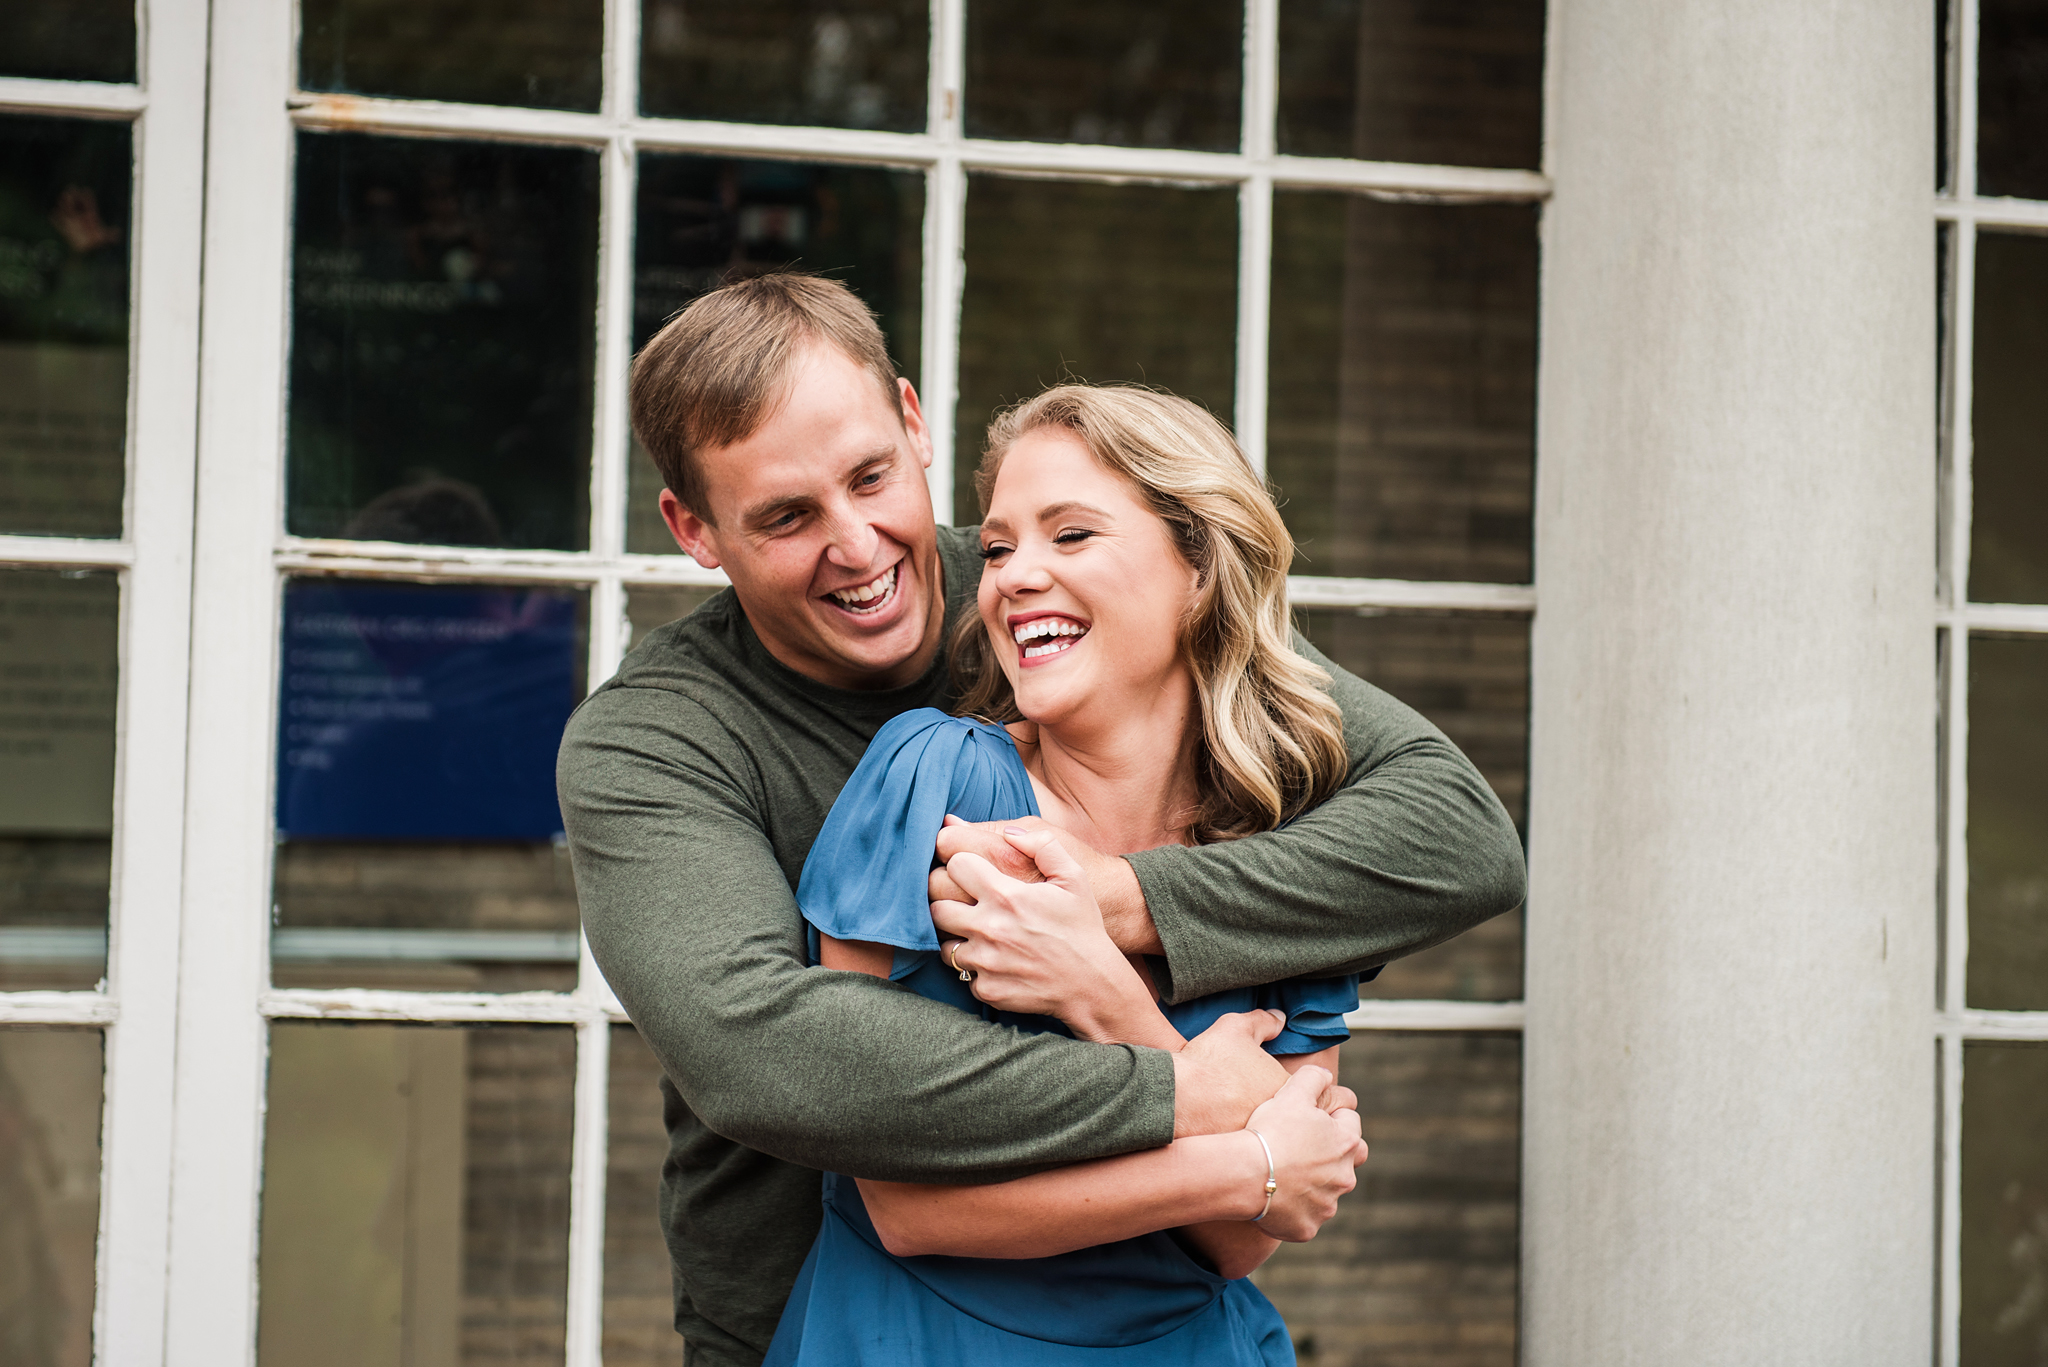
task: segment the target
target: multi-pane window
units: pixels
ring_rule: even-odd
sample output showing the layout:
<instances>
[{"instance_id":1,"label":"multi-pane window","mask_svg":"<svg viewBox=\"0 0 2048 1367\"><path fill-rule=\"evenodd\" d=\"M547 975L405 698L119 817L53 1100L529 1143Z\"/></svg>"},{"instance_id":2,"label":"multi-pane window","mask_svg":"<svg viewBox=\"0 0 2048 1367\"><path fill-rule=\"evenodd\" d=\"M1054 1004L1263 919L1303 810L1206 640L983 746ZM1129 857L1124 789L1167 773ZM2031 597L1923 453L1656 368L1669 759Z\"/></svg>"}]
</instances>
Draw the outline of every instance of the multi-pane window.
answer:
<instances>
[{"instance_id":1,"label":"multi-pane window","mask_svg":"<svg viewBox=\"0 0 2048 1367\"><path fill-rule=\"evenodd\" d=\"M1944 950L1938 1013L1943 1129L1940 1361L1944 1367L2033 1363L2048 1350L2048 1166L2048 909L2048 539L2040 530L2048 516L2048 387L2048 130L2048 88L2039 77L2048 55L2048 9L2026 0L1952 0L1938 11L1944 98L1938 188L1943 334L1941 623L1945 725Z\"/></svg>"},{"instance_id":2,"label":"multi-pane window","mask_svg":"<svg viewBox=\"0 0 2048 1367\"><path fill-rule=\"evenodd\" d=\"M841 278L870 304L933 422L935 506L975 521L969 478L992 414L1064 377L1164 385L1224 416L1274 483L1301 549L1293 589L1301 630L1340 663L1418 706L1472 755L1519 823L1526 805L1544 5L1538 0L1240 0L1179 4L878 0L709 6L670 0L251 0L155 1L17 4L0 21L0 755L0 1120L0 1211L33 1211L33 1319L54 1361L82 1364L128 1334L251 1344L259 1363L675 1361L666 1260L653 1209L663 1141L653 1061L584 952L551 774L564 717L645 631L693 609L723 582L679 553L654 511L660 479L624 421L628 360L674 311L724 280L792 264ZM1521 995L1519 916L1390 967L1370 989L1345 1058L1375 1148L1360 1195L1321 1241L1288 1249L1261 1275L1313 1363L1402 1351L1420 1362L1508 1364L1515 1357ZM172 1218L163 1155L123 1136L173 1113L190 1204ZM118 1227L170 1305L121 1300L106 1239ZM197 351L200 207L206 206L205 353Z\"/></svg>"}]
</instances>

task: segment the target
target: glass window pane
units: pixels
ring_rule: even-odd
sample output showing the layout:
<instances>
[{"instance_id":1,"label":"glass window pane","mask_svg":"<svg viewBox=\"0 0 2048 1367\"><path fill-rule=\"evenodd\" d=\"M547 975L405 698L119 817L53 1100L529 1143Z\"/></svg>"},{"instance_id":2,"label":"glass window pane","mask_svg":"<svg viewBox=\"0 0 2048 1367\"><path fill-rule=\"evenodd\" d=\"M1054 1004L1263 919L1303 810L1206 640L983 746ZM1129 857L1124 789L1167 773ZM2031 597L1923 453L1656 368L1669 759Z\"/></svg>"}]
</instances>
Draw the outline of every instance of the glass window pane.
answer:
<instances>
[{"instance_id":1,"label":"glass window pane","mask_svg":"<svg viewBox=\"0 0 2048 1367\"><path fill-rule=\"evenodd\" d=\"M597 110L602 81L603 0L342 0L302 0L299 80L305 90L473 103Z\"/></svg>"},{"instance_id":2,"label":"glass window pane","mask_svg":"<svg viewBox=\"0 0 2048 1367\"><path fill-rule=\"evenodd\" d=\"M92 1360L92 1320L95 1297L95 1259L100 1188L103 1037L98 1030L11 1027L0 1031L0 1349L6 1363L37 1367L88 1367Z\"/></svg>"},{"instance_id":3,"label":"glass window pane","mask_svg":"<svg viewBox=\"0 0 2048 1367\"><path fill-rule=\"evenodd\" d=\"M640 99L643 113L655 116L759 123L865 128L917 132L926 127L930 11L924 0L761 0L745 5L695 5L682 0L643 0Z\"/></svg>"},{"instance_id":4,"label":"glass window pane","mask_svg":"<svg viewBox=\"0 0 2048 1367\"><path fill-rule=\"evenodd\" d=\"M1521 1040L1510 1034L1399 1033L1359 1032L1342 1049L1341 1080L1356 1091L1371 1158L1359 1172L1359 1185L1312 1243L1283 1245L1253 1279L1275 1303L1289 1326L1301 1364L1414 1364L1418 1367L1513 1367L1516 1358Z\"/></svg>"},{"instance_id":5,"label":"glass window pane","mask_svg":"<svg viewBox=\"0 0 2048 1367\"><path fill-rule=\"evenodd\" d=\"M2048 199L2048 81L2043 78L2044 64L2048 64L2048 7L2039 0L1979 0L1977 189L1983 194Z\"/></svg>"},{"instance_id":6,"label":"glass window pane","mask_svg":"<svg viewBox=\"0 0 2048 1367\"><path fill-rule=\"evenodd\" d=\"M1966 997L1971 1008L2048 1010L2048 805L2048 637L1972 636L1970 641L1968 755L1969 950Z\"/></svg>"},{"instance_id":7,"label":"glass window pane","mask_svg":"<svg viewBox=\"0 0 2048 1367\"><path fill-rule=\"evenodd\" d=\"M494 1026L481 1028L282 1022L271 1029L259 1272L259 1361L283 1367L360 1367L364 1363L559 1364L564 1356L575 1035L567 1028Z\"/></svg>"},{"instance_id":8,"label":"glass window pane","mask_svg":"<svg viewBox=\"0 0 2048 1367\"><path fill-rule=\"evenodd\" d=\"M118 666L119 582L113 573L45 570L0 570L0 989L92 989L105 972L115 767Z\"/></svg>"},{"instance_id":9,"label":"glass window pane","mask_svg":"<svg viewBox=\"0 0 2048 1367\"><path fill-rule=\"evenodd\" d=\"M122 533L130 295L131 130L125 122L0 116L0 532L117 538Z\"/></svg>"},{"instance_id":10,"label":"glass window pane","mask_svg":"<svg viewBox=\"0 0 2048 1367\"><path fill-rule=\"evenodd\" d=\"M1184 0L1174 5L1092 4L1070 0L970 0L968 7L964 127L970 137L1236 151L1240 141L1244 16L1241 0Z\"/></svg>"},{"instance_id":11,"label":"glass window pane","mask_svg":"<svg viewBox=\"0 0 2048 1367\"><path fill-rule=\"evenodd\" d=\"M1528 583L1531 573L1537 311L1537 209L1521 204L1420 205L1331 192L1282 191L1275 194L1267 472L1282 494L1284 515L1297 541L1296 574Z\"/></svg>"},{"instance_id":12,"label":"glass window pane","mask_svg":"<svg viewBox=\"0 0 2048 1367\"><path fill-rule=\"evenodd\" d=\"M1280 82L1277 135L1282 153L1416 163L1533 169L1540 165L1545 4L1540 0L1288 0L1280 9Z\"/></svg>"},{"instance_id":13,"label":"glass window pane","mask_svg":"<svg viewBox=\"0 0 2048 1367\"><path fill-rule=\"evenodd\" d=\"M970 478L983 448L986 426L996 410L1072 377L1093 382L1137 381L1167 388L1228 419L1234 402L1238 222L1235 190L1060 182L978 175L971 178L966 207L966 251L955 456L955 521L966 526L980 521Z\"/></svg>"},{"instance_id":14,"label":"glass window pane","mask_svg":"<svg viewBox=\"0 0 2048 1367\"><path fill-rule=\"evenodd\" d=\"M305 132L299 136L288 474L288 529L296 535L459 545L581 549L587 546L599 154L591 150Z\"/></svg>"},{"instance_id":15,"label":"glass window pane","mask_svg":"<svg viewBox=\"0 0 2048 1367\"><path fill-rule=\"evenodd\" d=\"M2048 1352L2048 1297L2042 1294L2048 1275L2048 1144L2048 1043L1965 1042L1961 1140L1961 1292L1959 1309L1961 1360L1971 1367L2036 1367Z\"/></svg>"},{"instance_id":16,"label":"glass window pane","mask_svg":"<svg viewBox=\"0 0 2048 1367\"><path fill-rule=\"evenodd\" d=\"M135 0L12 0L0 8L0 76L132 83L136 74Z\"/></svg>"},{"instance_id":17,"label":"glass window pane","mask_svg":"<svg viewBox=\"0 0 2048 1367\"><path fill-rule=\"evenodd\" d=\"M657 1205L659 1181L668 1146L659 1083L662 1067L633 1027L621 1025L611 1029L602 1355L606 1367L673 1367L682 1360L682 1342L675 1329L669 1258Z\"/></svg>"},{"instance_id":18,"label":"glass window pane","mask_svg":"<svg viewBox=\"0 0 2048 1367\"><path fill-rule=\"evenodd\" d=\"M634 345L636 350L694 298L728 281L787 267L827 274L846 284L875 311L900 372L916 382L921 362L922 250L925 186L921 171L649 153L640 156L635 241ZM634 553L681 554L657 511L661 477L637 440L630 458L626 547Z\"/></svg>"},{"instance_id":19,"label":"glass window pane","mask_svg":"<svg viewBox=\"0 0 2048 1367\"><path fill-rule=\"evenodd\" d=\"M583 693L588 596L573 590L299 580L286 586L278 772L274 980L285 986L373 986L455 990L566 990L576 982L578 913L553 782L555 753L568 716Z\"/></svg>"},{"instance_id":20,"label":"glass window pane","mask_svg":"<svg viewBox=\"0 0 2048 1367\"><path fill-rule=\"evenodd\" d=\"M2041 531L2048 518L2048 387L2041 378L2048 370L2048 237L1982 231L1978 238L1975 294L1972 492L1969 598L1979 602L2048 602L2048 538Z\"/></svg>"},{"instance_id":21,"label":"glass window pane","mask_svg":"<svg viewBox=\"0 0 2048 1367\"><path fill-rule=\"evenodd\" d=\"M1298 629L1333 661L1421 711L1474 761L1521 830L1526 827L1530 673L1529 626L1527 619L1443 614L1412 614L1344 609L1296 609ZM1518 1000L1522 995L1522 914L1520 910L1492 918L1449 942L1388 964L1376 980L1360 987L1366 997L1450 1000Z\"/></svg>"},{"instance_id":22,"label":"glass window pane","mask_svg":"<svg viewBox=\"0 0 2048 1367\"><path fill-rule=\"evenodd\" d=\"M665 624L687 616L721 590L716 588L660 585L634 585L627 588L627 611L629 622L629 648L639 645L648 632Z\"/></svg>"}]
</instances>

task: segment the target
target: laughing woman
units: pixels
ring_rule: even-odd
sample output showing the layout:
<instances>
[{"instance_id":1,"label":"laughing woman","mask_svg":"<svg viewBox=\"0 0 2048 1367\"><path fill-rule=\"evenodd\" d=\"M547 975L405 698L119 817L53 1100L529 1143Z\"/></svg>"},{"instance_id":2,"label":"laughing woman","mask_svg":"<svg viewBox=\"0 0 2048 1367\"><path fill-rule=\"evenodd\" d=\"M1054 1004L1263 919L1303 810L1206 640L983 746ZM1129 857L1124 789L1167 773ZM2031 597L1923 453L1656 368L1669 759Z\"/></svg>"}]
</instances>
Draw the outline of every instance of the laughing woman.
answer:
<instances>
[{"instance_id":1,"label":"laughing woman","mask_svg":"<svg viewBox=\"0 0 2048 1367\"><path fill-rule=\"evenodd\" d=\"M1276 828L1332 792L1347 768L1340 718L1321 671L1292 652L1284 590L1293 545L1262 483L1217 420L1187 401L1139 389L1061 386L1000 417L976 482L984 512L978 615L963 622L952 656L965 717L915 710L883 727L837 801L807 860L797 892L823 967L887 976L910 990L1028 1031L1069 1033L1102 1042L1178 1050L1228 1013L1259 1011L1268 1049L1292 1075L1238 1133L1181 1138L1164 1148L978 1187L915 1186L826 1175L825 1220L768 1354L767 1364L1087 1364L1266 1367L1295 1361L1283 1323L1246 1277L1285 1237L1310 1237L1365 1157L1357 1116L1330 1082L1357 978L1295 980L1163 1006L1143 962L1125 958L1108 939L1082 872L1048 836L1020 828L1012 837L1049 879L1027 893L1051 926L1063 991L1036 1016L1004 1012L974 995L975 940L939 943L925 896L930 849L944 819L1007 820L1039 815L1108 853L1228 840ZM964 853L948 869L978 899L1024 895L988 863Z\"/></svg>"}]
</instances>

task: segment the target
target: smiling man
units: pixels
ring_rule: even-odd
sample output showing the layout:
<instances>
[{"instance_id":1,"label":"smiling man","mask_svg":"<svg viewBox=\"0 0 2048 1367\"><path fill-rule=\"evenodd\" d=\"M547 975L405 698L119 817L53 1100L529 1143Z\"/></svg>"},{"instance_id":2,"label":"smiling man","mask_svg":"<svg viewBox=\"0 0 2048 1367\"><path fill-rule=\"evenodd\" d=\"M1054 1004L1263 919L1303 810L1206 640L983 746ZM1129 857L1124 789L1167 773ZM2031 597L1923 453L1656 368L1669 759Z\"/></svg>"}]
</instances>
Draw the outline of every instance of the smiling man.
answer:
<instances>
[{"instance_id":1,"label":"smiling man","mask_svg":"<svg viewBox=\"0 0 2048 1367\"><path fill-rule=\"evenodd\" d=\"M586 932L599 965L661 1063L670 1152L662 1177L661 1212L674 1266L677 1324L692 1364L757 1364L820 1222L820 1170L908 1183L987 1181L1163 1144L1179 1135L1235 1128L1274 1085L1248 1026L1177 1053L1014 1033L863 974L810 968L793 888L833 800L879 727L902 711L951 702L941 642L973 604L982 566L974 532L936 527L925 482L931 444L913 387L896 375L872 316L842 285L789 273L741 282L698 299L641 351L632 378L634 428L665 475L661 509L680 546L733 584L689 617L651 632L569 723L558 780ZM1332 675L1351 760L1345 787L1284 830L1227 843L1110 858L1062 837L1087 870L1112 937L1126 952L1152 954L1160 989L1176 1000L1283 978L1362 970L1444 940L1522 900L1522 852L1504 810L1464 756L1418 715L1296 642ZM941 837L940 852L1009 853L994 832L955 826Z\"/></svg>"}]
</instances>

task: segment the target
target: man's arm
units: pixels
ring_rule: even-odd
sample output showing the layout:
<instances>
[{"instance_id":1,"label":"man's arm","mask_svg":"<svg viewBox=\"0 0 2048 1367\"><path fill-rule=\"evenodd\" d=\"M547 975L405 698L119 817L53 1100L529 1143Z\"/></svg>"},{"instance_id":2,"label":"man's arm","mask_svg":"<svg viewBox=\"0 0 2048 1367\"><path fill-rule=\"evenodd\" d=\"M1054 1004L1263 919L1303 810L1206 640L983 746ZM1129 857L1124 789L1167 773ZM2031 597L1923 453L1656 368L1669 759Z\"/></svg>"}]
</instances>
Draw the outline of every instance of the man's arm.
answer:
<instances>
[{"instance_id":1,"label":"man's arm","mask_svg":"<svg viewBox=\"0 0 2048 1367\"><path fill-rule=\"evenodd\" d=\"M1362 970L1446 941L1479 922L1520 905L1525 895L1525 867L1518 836L1502 805L1468 759L1423 717L1382 691L1338 668L1297 634L1295 648L1332 675L1332 694L1342 709L1350 767L1344 787L1282 830L1200 847L1167 846L1111 860L1066 837L1061 843L1087 870L1113 941L1128 952L1163 954L1168 970L1161 988L1174 1001L1281 979ZM978 852L1012 877L1035 878L1037 873L1001 837L1001 822L943 830L939 853ZM957 899L961 892L943 869L933 874L933 897Z\"/></svg>"},{"instance_id":2,"label":"man's arm","mask_svg":"<svg viewBox=\"0 0 2048 1367\"><path fill-rule=\"evenodd\" d=\"M1176 1132L1176 1095L1185 1090L1234 1097L1230 1061L1017 1033L863 975L804 967L802 925L791 889L757 816L763 797L747 757L704 726L684 736L674 722L678 711L698 706L666 690L616 688L593 697L573 718L561 752L558 782L586 933L605 976L694 1113L716 1133L787 1161L864 1177L913 1182L981 1181L1168 1143ZM1211 1127L1235 1124L1272 1091L1249 1072L1240 1097L1219 1108ZM1254 1069L1265 1057L1248 1035L1243 1050Z\"/></svg>"}]
</instances>

